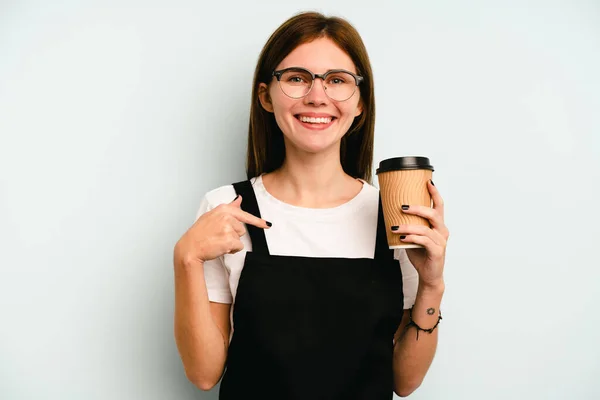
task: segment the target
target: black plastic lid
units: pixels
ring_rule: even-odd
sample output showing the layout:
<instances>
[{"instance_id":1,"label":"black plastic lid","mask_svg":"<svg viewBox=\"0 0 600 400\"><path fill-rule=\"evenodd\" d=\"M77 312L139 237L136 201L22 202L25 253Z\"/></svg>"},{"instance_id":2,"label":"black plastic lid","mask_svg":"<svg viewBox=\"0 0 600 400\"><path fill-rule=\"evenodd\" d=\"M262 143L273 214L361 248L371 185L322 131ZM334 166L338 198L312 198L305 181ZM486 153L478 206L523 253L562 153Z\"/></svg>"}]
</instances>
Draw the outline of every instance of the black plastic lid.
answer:
<instances>
[{"instance_id":1,"label":"black plastic lid","mask_svg":"<svg viewBox=\"0 0 600 400\"><path fill-rule=\"evenodd\" d=\"M408 156L406 157L399 157L387 159L380 162L379 167L376 171L376 174L393 171L402 170L429 169L428 170L434 171L434 169L430 162L429 158L425 157L415 156Z\"/></svg>"}]
</instances>

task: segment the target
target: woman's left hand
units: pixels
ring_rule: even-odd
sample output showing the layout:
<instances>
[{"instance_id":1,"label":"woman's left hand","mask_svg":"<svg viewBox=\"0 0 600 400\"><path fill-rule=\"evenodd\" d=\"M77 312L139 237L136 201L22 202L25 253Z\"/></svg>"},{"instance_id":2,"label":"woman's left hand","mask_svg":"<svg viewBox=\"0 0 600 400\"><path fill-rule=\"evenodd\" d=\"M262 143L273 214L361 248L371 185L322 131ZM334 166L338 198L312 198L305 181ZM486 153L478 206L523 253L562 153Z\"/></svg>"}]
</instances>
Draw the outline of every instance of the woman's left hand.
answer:
<instances>
[{"instance_id":1,"label":"woman's left hand","mask_svg":"<svg viewBox=\"0 0 600 400\"><path fill-rule=\"evenodd\" d=\"M417 215L425 218L429 220L431 227L419 225L400 225L393 233L406 236L401 242L420 244L425 248L412 248L406 249L407 255L409 259L419 274L419 278L420 284L433 287L443 286L443 272L445 260L446 246L449 236L449 232L444 222L444 206L442 198L433 183L430 180L427 185L433 201L433 207L428 207L416 205L409 205L408 210L402 209L404 213Z\"/></svg>"}]
</instances>

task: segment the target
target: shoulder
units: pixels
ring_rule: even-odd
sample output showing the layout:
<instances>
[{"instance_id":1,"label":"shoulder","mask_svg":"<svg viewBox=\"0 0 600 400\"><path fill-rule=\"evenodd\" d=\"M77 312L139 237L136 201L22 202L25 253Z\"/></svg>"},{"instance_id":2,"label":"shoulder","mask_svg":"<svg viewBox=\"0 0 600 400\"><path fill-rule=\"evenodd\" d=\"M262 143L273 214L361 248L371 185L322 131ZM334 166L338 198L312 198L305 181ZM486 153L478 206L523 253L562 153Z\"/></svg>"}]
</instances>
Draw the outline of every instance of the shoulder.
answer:
<instances>
[{"instance_id":1,"label":"shoulder","mask_svg":"<svg viewBox=\"0 0 600 400\"><path fill-rule=\"evenodd\" d=\"M221 204L228 203L234 200L236 194L233 185L229 184L215 188L207 192L204 196L204 199L212 209L213 208Z\"/></svg>"},{"instance_id":2,"label":"shoulder","mask_svg":"<svg viewBox=\"0 0 600 400\"><path fill-rule=\"evenodd\" d=\"M363 183L364 187L364 190L371 194L371 195L375 195L378 196L379 194L379 189L372 184L368 183L368 182L361 179L358 179Z\"/></svg>"},{"instance_id":3,"label":"shoulder","mask_svg":"<svg viewBox=\"0 0 600 400\"><path fill-rule=\"evenodd\" d=\"M196 216L196 219L200 217L203 214L213 209L222 204L230 203L234 200L236 196L236 192L233 186L233 184L229 184L215 188L205 193L201 200Z\"/></svg>"},{"instance_id":4,"label":"shoulder","mask_svg":"<svg viewBox=\"0 0 600 400\"><path fill-rule=\"evenodd\" d=\"M361 193L362 196L364 200L370 203L373 203L378 204L380 193L379 189L371 184L361 179L360 181L363 183L363 189Z\"/></svg>"}]
</instances>

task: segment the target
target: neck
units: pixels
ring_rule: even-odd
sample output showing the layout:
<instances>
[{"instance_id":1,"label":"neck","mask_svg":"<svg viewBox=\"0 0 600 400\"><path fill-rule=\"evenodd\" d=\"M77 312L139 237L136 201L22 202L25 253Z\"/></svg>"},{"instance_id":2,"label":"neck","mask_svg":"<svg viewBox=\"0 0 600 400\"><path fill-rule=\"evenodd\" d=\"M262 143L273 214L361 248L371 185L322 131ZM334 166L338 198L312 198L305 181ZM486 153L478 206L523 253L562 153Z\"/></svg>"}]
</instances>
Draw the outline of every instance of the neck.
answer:
<instances>
[{"instance_id":1,"label":"neck","mask_svg":"<svg viewBox=\"0 0 600 400\"><path fill-rule=\"evenodd\" d=\"M325 208L340 205L354 197L362 189L362 183L346 174L341 166L339 146L335 146L331 150L317 154L302 153L295 151L287 151L284 163L280 169L263 177L263 182L268 191L274 196L287 203L298 206L314 208Z\"/></svg>"}]
</instances>

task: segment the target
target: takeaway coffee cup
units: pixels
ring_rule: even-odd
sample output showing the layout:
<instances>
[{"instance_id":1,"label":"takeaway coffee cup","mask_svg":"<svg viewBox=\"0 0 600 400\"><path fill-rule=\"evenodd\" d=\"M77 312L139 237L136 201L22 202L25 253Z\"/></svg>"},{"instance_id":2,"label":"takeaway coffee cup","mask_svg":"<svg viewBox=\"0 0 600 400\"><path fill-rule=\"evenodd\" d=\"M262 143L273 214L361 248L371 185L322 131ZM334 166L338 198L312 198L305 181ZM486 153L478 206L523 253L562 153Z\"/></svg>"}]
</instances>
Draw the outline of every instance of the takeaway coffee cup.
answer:
<instances>
[{"instance_id":1,"label":"takeaway coffee cup","mask_svg":"<svg viewBox=\"0 0 600 400\"><path fill-rule=\"evenodd\" d=\"M404 213L401 205L418 205L431 207L431 197L426 183L431 179L434 169L427 157L408 156L388 159L381 161L376 171L379 183L388 243L390 249L403 248L419 248L424 247L413 243L408 243L400 241L400 234L391 232L391 226L407 225L423 225L429 227L429 221L422 217Z\"/></svg>"}]
</instances>

